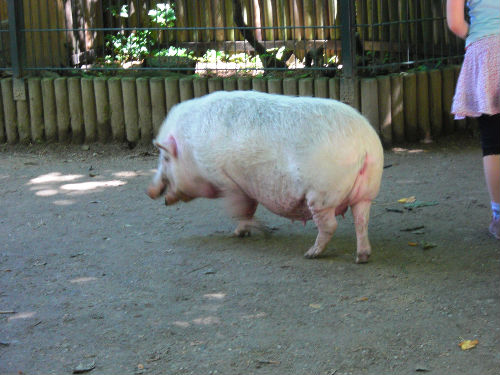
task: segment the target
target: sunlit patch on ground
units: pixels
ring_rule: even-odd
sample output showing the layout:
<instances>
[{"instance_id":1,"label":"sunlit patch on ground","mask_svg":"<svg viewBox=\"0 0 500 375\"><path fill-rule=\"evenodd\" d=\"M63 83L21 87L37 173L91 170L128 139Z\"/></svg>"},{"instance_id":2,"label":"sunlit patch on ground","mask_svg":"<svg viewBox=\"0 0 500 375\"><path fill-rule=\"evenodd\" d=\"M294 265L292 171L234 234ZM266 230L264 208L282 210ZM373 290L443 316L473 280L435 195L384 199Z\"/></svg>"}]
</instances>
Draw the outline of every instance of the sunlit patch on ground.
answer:
<instances>
[{"instance_id":1,"label":"sunlit patch on ground","mask_svg":"<svg viewBox=\"0 0 500 375\"><path fill-rule=\"evenodd\" d=\"M79 183L62 185L60 188L63 190L79 191L83 191L92 190L103 187L115 187L125 185L126 183L125 181L117 180L112 180L110 181L92 181Z\"/></svg>"},{"instance_id":2,"label":"sunlit patch on ground","mask_svg":"<svg viewBox=\"0 0 500 375\"><path fill-rule=\"evenodd\" d=\"M30 179L27 184L37 197L44 197L42 198L55 197L61 195L72 195L100 191L107 188L114 188L126 185L128 179L136 178L145 175L145 171L131 171L125 170L112 173L107 177L113 176L111 179L102 180L104 176L99 174L86 176L82 174L64 174L60 172L54 172L46 173ZM56 199L53 203L59 206L68 206L77 203L71 199ZM89 176L91 179L89 182Z\"/></svg>"},{"instance_id":3,"label":"sunlit patch on ground","mask_svg":"<svg viewBox=\"0 0 500 375\"><path fill-rule=\"evenodd\" d=\"M176 321L172 322L173 325L181 328L188 328L190 325L190 323L185 321Z\"/></svg>"},{"instance_id":4,"label":"sunlit patch on ground","mask_svg":"<svg viewBox=\"0 0 500 375\"><path fill-rule=\"evenodd\" d=\"M129 171L120 171L122 172L113 173L113 176L119 178L128 178L137 177L138 175L138 173L137 172Z\"/></svg>"},{"instance_id":5,"label":"sunlit patch on ground","mask_svg":"<svg viewBox=\"0 0 500 375\"><path fill-rule=\"evenodd\" d=\"M67 206L77 203L73 200L57 200L53 202L53 203L58 206Z\"/></svg>"},{"instance_id":6,"label":"sunlit patch on ground","mask_svg":"<svg viewBox=\"0 0 500 375\"><path fill-rule=\"evenodd\" d=\"M94 281L98 280L97 279L96 277L81 277L70 280L69 282L75 284L79 284Z\"/></svg>"},{"instance_id":7,"label":"sunlit patch on ground","mask_svg":"<svg viewBox=\"0 0 500 375\"><path fill-rule=\"evenodd\" d=\"M47 197L51 196L56 195L60 192L59 191L55 189L44 189L46 190L41 190L36 192L35 195L43 197Z\"/></svg>"},{"instance_id":8,"label":"sunlit patch on ground","mask_svg":"<svg viewBox=\"0 0 500 375\"><path fill-rule=\"evenodd\" d=\"M28 319L33 318L36 314L36 312L19 312L21 313L16 313L8 318L7 320L10 321L18 320L23 319Z\"/></svg>"},{"instance_id":9,"label":"sunlit patch on ground","mask_svg":"<svg viewBox=\"0 0 500 375\"><path fill-rule=\"evenodd\" d=\"M205 294L204 297L208 299L215 300L221 300L225 298L226 296L226 294L224 293L213 293L209 294Z\"/></svg>"},{"instance_id":10,"label":"sunlit patch on ground","mask_svg":"<svg viewBox=\"0 0 500 375\"><path fill-rule=\"evenodd\" d=\"M426 152L426 150L422 149L410 149L398 147L394 147L393 149L392 147L392 151L396 153L406 153L413 154Z\"/></svg>"},{"instance_id":11,"label":"sunlit patch on ground","mask_svg":"<svg viewBox=\"0 0 500 375\"><path fill-rule=\"evenodd\" d=\"M30 180L30 184L40 184L45 183L60 182L64 182L73 181L81 178L85 176L81 175L64 175L59 172L52 172L38 177Z\"/></svg>"},{"instance_id":12,"label":"sunlit patch on ground","mask_svg":"<svg viewBox=\"0 0 500 375\"><path fill-rule=\"evenodd\" d=\"M198 325L209 325L216 324L220 323L220 319L217 317L212 316L208 316L206 317L202 317L194 319L193 322L194 323Z\"/></svg>"}]
</instances>

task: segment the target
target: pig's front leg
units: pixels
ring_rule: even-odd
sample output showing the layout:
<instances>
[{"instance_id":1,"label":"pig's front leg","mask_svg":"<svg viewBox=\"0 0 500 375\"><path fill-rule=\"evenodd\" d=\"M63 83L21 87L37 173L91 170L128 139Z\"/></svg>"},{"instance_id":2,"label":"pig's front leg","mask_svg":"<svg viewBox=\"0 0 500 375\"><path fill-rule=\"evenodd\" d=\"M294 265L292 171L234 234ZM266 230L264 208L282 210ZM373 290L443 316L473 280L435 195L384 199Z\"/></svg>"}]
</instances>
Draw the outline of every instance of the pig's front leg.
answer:
<instances>
[{"instance_id":1,"label":"pig's front leg","mask_svg":"<svg viewBox=\"0 0 500 375\"><path fill-rule=\"evenodd\" d=\"M313 212L313 219L317 226L318 230L318 234L315 243L304 255L307 258L314 258L320 255L324 251L326 246L330 240L334 233L337 227L337 221L335 215L335 208L325 208L318 212Z\"/></svg>"},{"instance_id":2,"label":"pig's front leg","mask_svg":"<svg viewBox=\"0 0 500 375\"><path fill-rule=\"evenodd\" d=\"M225 198L228 210L232 217L236 218L238 221L238 225L234 232L235 236L243 237L250 234L253 229L260 229L260 225L253 217L257 208L258 202L248 197L247 195L240 191L234 191L226 194Z\"/></svg>"},{"instance_id":3,"label":"pig's front leg","mask_svg":"<svg viewBox=\"0 0 500 375\"><path fill-rule=\"evenodd\" d=\"M357 243L357 252L356 263L367 263L371 253L371 247L368 236L368 230L369 216L371 204L371 201L365 200L357 203L351 207L354 219L356 233Z\"/></svg>"}]
</instances>

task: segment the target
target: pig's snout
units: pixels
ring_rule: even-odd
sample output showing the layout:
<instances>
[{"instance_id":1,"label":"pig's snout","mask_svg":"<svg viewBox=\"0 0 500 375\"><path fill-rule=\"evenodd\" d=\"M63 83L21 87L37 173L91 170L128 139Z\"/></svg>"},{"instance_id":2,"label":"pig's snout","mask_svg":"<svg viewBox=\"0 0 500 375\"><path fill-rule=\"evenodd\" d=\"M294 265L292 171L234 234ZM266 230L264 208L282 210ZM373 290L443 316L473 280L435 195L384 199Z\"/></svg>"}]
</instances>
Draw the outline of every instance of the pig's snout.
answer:
<instances>
[{"instance_id":1,"label":"pig's snout","mask_svg":"<svg viewBox=\"0 0 500 375\"><path fill-rule=\"evenodd\" d=\"M148 187L147 192L146 192L149 197L153 199L156 199L165 191L166 185L162 183L158 184L152 184Z\"/></svg>"}]
</instances>

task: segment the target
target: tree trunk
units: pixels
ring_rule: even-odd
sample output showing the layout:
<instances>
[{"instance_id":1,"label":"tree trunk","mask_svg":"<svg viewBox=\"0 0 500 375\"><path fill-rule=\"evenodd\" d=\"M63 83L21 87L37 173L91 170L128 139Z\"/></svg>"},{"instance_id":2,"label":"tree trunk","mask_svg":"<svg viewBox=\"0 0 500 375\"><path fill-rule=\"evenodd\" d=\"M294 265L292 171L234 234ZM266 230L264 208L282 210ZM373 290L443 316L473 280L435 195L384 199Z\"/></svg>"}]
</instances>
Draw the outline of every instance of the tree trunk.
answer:
<instances>
[{"instance_id":1,"label":"tree trunk","mask_svg":"<svg viewBox=\"0 0 500 375\"><path fill-rule=\"evenodd\" d=\"M247 28L247 26L244 20L241 3L240 0L232 0L233 4L233 16L235 24L243 36L249 43L253 47L255 51L261 58L264 68L268 67L287 68L285 62L277 59L274 55L269 55L265 48L256 38L253 31Z\"/></svg>"}]
</instances>

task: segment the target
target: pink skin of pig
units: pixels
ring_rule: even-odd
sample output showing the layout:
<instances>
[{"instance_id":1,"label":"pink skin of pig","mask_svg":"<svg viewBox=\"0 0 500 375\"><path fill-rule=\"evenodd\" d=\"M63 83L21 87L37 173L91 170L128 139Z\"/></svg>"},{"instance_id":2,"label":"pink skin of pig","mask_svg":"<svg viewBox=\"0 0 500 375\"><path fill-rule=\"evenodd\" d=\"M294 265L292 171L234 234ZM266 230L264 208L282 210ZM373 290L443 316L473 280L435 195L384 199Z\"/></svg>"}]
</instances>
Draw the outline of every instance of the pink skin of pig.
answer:
<instances>
[{"instance_id":1,"label":"pink skin of pig","mask_svg":"<svg viewBox=\"0 0 500 375\"><path fill-rule=\"evenodd\" d=\"M160 150L158 169L146 193L155 200L165 192L165 204L171 205L181 201L187 202L195 198L224 198L231 215L238 220L235 235L244 236L260 226L253 216L259 203L274 213L293 220L314 220L319 232L315 243L305 254L305 258L314 258L322 253L337 228L336 215L343 215L350 206L354 218L357 241L356 263L366 263L371 253L368 231L369 214L372 200L378 195L383 167L383 150L378 136L367 120L354 109L335 100L276 95L247 91L220 92L181 103L174 107L162 126L154 143Z\"/></svg>"}]
</instances>

